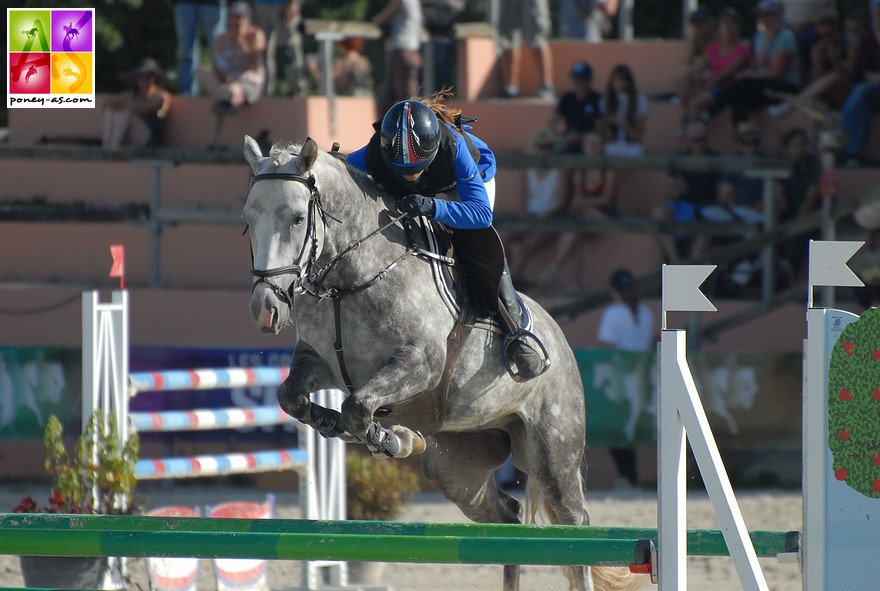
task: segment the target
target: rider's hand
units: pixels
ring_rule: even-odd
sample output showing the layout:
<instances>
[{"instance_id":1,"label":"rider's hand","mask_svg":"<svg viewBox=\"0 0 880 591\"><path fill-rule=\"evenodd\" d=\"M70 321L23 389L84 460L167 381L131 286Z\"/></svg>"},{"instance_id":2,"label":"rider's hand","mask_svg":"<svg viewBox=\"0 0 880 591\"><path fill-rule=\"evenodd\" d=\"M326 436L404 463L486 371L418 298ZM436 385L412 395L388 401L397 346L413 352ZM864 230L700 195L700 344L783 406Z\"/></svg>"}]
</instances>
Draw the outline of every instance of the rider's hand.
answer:
<instances>
[{"instance_id":1,"label":"rider's hand","mask_svg":"<svg viewBox=\"0 0 880 591\"><path fill-rule=\"evenodd\" d=\"M397 204L398 211L408 214L413 217L422 216L433 217L435 212L435 206L433 198L417 194L411 194L399 200Z\"/></svg>"}]
</instances>

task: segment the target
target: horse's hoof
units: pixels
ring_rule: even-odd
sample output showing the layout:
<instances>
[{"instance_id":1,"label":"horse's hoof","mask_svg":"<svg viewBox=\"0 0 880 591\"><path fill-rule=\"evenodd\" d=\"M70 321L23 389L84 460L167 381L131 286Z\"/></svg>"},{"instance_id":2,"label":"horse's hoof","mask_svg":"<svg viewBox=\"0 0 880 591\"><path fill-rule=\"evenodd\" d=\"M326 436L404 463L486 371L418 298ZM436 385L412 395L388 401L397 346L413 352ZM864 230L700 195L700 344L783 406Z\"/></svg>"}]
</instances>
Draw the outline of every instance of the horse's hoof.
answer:
<instances>
[{"instance_id":1,"label":"horse's hoof","mask_svg":"<svg viewBox=\"0 0 880 591\"><path fill-rule=\"evenodd\" d=\"M401 449L399 453L396 457L408 457L414 455L419 455L425 452L427 445L424 437L420 432L398 425L394 425L390 429L397 437L400 442Z\"/></svg>"}]
</instances>

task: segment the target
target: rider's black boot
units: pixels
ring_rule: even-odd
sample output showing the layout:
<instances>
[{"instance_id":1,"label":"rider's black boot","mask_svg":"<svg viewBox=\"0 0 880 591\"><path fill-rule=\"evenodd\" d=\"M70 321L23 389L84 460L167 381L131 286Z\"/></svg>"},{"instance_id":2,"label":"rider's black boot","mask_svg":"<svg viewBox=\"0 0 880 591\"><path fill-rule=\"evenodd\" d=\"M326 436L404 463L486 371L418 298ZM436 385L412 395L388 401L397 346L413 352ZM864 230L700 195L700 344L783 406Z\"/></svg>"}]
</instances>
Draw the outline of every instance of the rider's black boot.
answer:
<instances>
[{"instance_id":1,"label":"rider's black boot","mask_svg":"<svg viewBox=\"0 0 880 591\"><path fill-rule=\"evenodd\" d=\"M508 333L505 337L503 349L503 359L511 376L518 381L528 381L544 373L551 364L545 348L541 342L527 327L526 312L517 295L513 286L509 271L506 265L499 284L499 297L500 303L499 314L507 328ZM513 365L517 368L514 372Z\"/></svg>"}]
</instances>

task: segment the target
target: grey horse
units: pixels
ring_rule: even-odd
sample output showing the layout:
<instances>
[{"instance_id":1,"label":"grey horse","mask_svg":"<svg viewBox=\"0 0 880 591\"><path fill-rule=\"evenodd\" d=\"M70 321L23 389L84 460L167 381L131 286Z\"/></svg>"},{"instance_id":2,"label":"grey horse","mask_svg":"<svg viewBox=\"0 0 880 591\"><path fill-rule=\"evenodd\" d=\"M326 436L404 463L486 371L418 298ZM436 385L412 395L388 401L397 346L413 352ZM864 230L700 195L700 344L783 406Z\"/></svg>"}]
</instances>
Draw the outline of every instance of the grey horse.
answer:
<instances>
[{"instance_id":1,"label":"grey horse","mask_svg":"<svg viewBox=\"0 0 880 591\"><path fill-rule=\"evenodd\" d=\"M584 486L585 409L583 388L576 360L560 328L537 303L527 300L533 315L534 331L543 338L553 364L546 373L526 383L517 382L508 375L500 356L501 333L490 329L474 328L464 343L457 363L449 363L457 321L434 284L432 265L417 254L429 246L421 242L415 250L390 197L368 177L309 140L302 145L276 143L265 157L254 139L245 136L244 154L254 173L243 216L249 230L255 280L250 305L253 318L264 334L276 334L295 319L298 341L292 355L290 376L278 387L278 402L288 414L328 435L366 444L373 451L396 457L421 453L423 474L474 522L519 523L523 512L518 500L496 487L493 473L512 455L516 466L528 476L527 505L539 497L551 523L588 525ZM644 582L624 569L565 567L573 589L630 589ZM326 388L348 389L341 413L312 404L309 393ZM515 591L519 584L519 566L504 566L504 590Z\"/></svg>"}]
</instances>

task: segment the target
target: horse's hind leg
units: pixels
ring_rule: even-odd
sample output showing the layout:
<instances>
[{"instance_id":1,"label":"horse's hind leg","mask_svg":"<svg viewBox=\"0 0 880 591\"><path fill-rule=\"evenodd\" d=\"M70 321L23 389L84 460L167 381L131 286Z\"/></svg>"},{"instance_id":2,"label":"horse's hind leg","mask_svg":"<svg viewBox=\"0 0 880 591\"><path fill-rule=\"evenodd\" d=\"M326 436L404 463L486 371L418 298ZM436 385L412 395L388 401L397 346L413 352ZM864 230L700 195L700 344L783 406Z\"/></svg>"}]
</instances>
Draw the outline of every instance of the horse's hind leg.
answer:
<instances>
[{"instance_id":1,"label":"horse's hind leg","mask_svg":"<svg viewBox=\"0 0 880 591\"><path fill-rule=\"evenodd\" d=\"M509 436L501 431L476 433L440 433L432 436L422 461L423 473L449 500L456 504L468 519L481 523L520 523L521 506L517 500L499 489L495 483L494 473L508 459L510 452ZM505 565L503 571L504 591L516 591L519 587L519 565Z\"/></svg>"}]
</instances>

